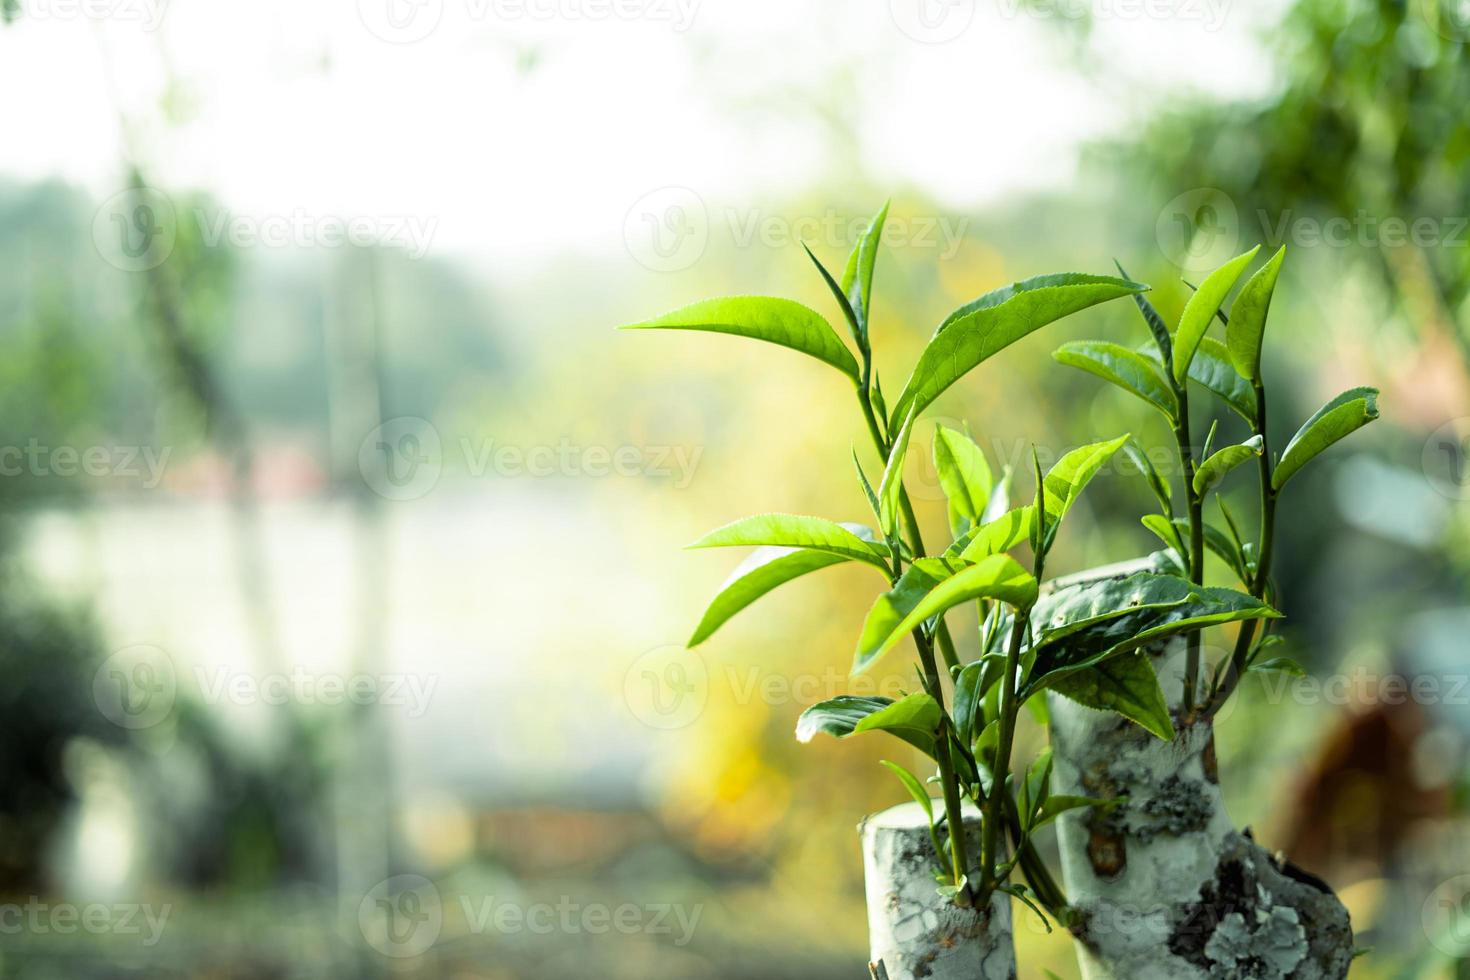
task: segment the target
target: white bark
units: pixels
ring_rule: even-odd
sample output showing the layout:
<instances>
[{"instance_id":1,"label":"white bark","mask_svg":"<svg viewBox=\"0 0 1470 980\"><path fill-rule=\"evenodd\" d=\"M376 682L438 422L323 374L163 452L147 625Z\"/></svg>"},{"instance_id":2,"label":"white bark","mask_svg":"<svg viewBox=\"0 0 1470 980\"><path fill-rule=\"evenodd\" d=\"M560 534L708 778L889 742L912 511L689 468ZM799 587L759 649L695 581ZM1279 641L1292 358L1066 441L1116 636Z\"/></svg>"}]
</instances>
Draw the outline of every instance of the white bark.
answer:
<instances>
[{"instance_id":1,"label":"white bark","mask_svg":"<svg viewBox=\"0 0 1470 980\"><path fill-rule=\"evenodd\" d=\"M938 893L935 871L942 866L929 835L927 816L918 803L909 802L867 817L860 826L864 858L871 962L882 962L891 980L1014 980L1016 973L1009 895L997 892L986 909L962 909ZM965 831L972 859L979 857L981 820L978 812L971 808L966 810Z\"/></svg>"},{"instance_id":2,"label":"white bark","mask_svg":"<svg viewBox=\"0 0 1470 980\"><path fill-rule=\"evenodd\" d=\"M1268 854L1245 833L1237 832L1224 808L1216 768L1213 729L1208 722L1182 726L1176 709L1183 687L1184 640L1175 640L1153 654L1163 689L1174 707L1178 739L1166 743L1117 715L1087 708L1059 696L1050 696L1054 793L1104 798L1127 796L1127 802L1110 810L1078 810L1062 815L1057 826L1066 892L1079 917L1074 927L1083 980L1216 980L1238 978L1337 980L1346 975L1354 947L1347 911L1326 886ZM1120 573L1117 567L1097 570L1094 577Z\"/></svg>"}]
</instances>

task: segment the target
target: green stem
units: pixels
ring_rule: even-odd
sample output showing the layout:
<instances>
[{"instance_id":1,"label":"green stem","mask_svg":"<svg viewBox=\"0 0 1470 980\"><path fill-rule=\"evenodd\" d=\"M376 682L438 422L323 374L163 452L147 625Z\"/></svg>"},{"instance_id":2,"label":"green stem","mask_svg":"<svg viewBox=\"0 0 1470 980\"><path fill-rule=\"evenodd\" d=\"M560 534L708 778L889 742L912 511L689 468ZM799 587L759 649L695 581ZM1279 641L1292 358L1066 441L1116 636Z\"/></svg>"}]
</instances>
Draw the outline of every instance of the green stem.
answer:
<instances>
[{"instance_id":1,"label":"green stem","mask_svg":"<svg viewBox=\"0 0 1470 980\"><path fill-rule=\"evenodd\" d=\"M1001 821L1004 817L1003 806L1008 793L1006 786L1014 737L1016 714L1016 674L1019 668L1021 646L1026 622L1030 611L1028 607L1016 611L1007 652L1005 671L1000 678L999 721L998 743L992 773L992 781L983 828L981 861L983 897L987 897L999 883L995 880L998 834Z\"/></svg>"},{"instance_id":2,"label":"green stem","mask_svg":"<svg viewBox=\"0 0 1470 980\"><path fill-rule=\"evenodd\" d=\"M1030 840L1026 839L1021 824L1019 811L1012 794L1007 793L1005 798L1008 829L1019 855L1019 863L1033 891L1046 909L1059 921L1063 921L1068 907L1068 901L1064 891L1057 882Z\"/></svg>"},{"instance_id":3,"label":"green stem","mask_svg":"<svg viewBox=\"0 0 1470 980\"><path fill-rule=\"evenodd\" d=\"M959 885L968 871L968 859L959 784L950 751L949 719L944 710L944 698L938 668L930 641L921 628L912 633L919 651L926 687L941 709L941 723L936 742L935 758L938 766L950 836L951 867L954 884ZM870 435L879 454L886 460L891 448L881 431L873 409L869 389L871 358L864 350L862 379L858 386L859 400ZM900 487L900 505L911 548L916 558L925 552L921 532L907 492ZM941 621L936 630L947 666L959 666L950 635ZM959 904L969 904L970 896L967 888L956 897Z\"/></svg>"},{"instance_id":4,"label":"green stem","mask_svg":"<svg viewBox=\"0 0 1470 980\"><path fill-rule=\"evenodd\" d=\"M1262 451L1258 459L1258 471L1261 502L1261 533L1256 572L1248 586L1255 597L1264 600L1268 586L1274 539L1274 529L1277 494L1272 484L1273 470L1266 432L1266 398L1263 384L1257 378L1255 385L1257 416L1253 432L1262 438ZM1211 713L1217 710L1236 688L1247 666L1247 660L1259 621L1250 619L1242 625L1230 660L1228 673L1216 682L1212 691L1209 705Z\"/></svg>"},{"instance_id":5,"label":"green stem","mask_svg":"<svg viewBox=\"0 0 1470 980\"><path fill-rule=\"evenodd\" d=\"M1187 571L1192 584L1203 584L1204 546L1202 502L1193 487L1195 469L1190 439L1187 383L1174 386L1178 405L1178 414L1175 420L1174 432L1179 454L1188 513L1190 553L1185 559L1188 565ZM1193 713L1195 696L1199 681L1201 634L1196 630L1187 636L1186 662L1182 703L1183 714L1187 718Z\"/></svg>"}]
</instances>

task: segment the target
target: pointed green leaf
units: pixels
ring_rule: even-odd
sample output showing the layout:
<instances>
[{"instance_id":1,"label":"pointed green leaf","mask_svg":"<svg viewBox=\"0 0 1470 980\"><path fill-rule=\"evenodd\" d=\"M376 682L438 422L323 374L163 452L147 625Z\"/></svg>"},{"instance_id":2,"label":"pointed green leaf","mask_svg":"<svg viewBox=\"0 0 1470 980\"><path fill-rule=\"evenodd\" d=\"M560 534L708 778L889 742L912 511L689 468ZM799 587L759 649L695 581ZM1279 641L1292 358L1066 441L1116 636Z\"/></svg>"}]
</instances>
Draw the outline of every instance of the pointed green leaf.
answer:
<instances>
[{"instance_id":1,"label":"pointed green leaf","mask_svg":"<svg viewBox=\"0 0 1470 980\"><path fill-rule=\"evenodd\" d=\"M852 308L856 311L863 330L865 345L871 313L870 298L874 268L883 229L891 202L886 201L848 257L842 281L842 289L847 295Z\"/></svg>"},{"instance_id":2,"label":"pointed green leaf","mask_svg":"<svg viewBox=\"0 0 1470 980\"><path fill-rule=\"evenodd\" d=\"M1000 655L988 655L979 660L964 666L955 678L954 715L956 734L964 744L969 745L973 739L978 722L983 721L983 707L985 696L1004 672L1005 658Z\"/></svg>"},{"instance_id":3,"label":"pointed green leaf","mask_svg":"<svg viewBox=\"0 0 1470 980\"><path fill-rule=\"evenodd\" d=\"M1174 549L1181 555L1187 553L1187 549L1176 523L1163 515L1159 514L1149 514L1141 518L1141 523L1149 530L1161 539L1166 546Z\"/></svg>"},{"instance_id":4,"label":"pointed green leaf","mask_svg":"<svg viewBox=\"0 0 1470 980\"><path fill-rule=\"evenodd\" d=\"M1173 341L1172 373L1176 383L1183 384L1188 376L1189 365L1209 325L1242 272L1259 250L1258 246L1229 261L1209 274L1191 296L1182 313Z\"/></svg>"},{"instance_id":5,"label":"pointed green leaf","mask_svg":"<svg viewBox=\"0 0 1470 980\"><path fill-rule=\"evenodd\" d=\"M1159 738L1168 741L1176 736L1166 701L1151 662L1145 651L1135 650L1112 658L1054 680L1048 686L1060 694L1088 707L1117 713L1135 722Z\"/></svg>"},{"instance_id":6,"label":"pointed green leaf","mask_svg":"<svg viewBox=\"0 0 1470 980\"><path fill-rule=\"evenodd\" d=\"M1030 539L1036 525L1034 504L1028 504L1007 512L995 519L972 529L959 537L946 553L946 557L956 557L967 562L977 562L987 557L1007 551Z\"/></svg>"},{"instance_id":7,"label":"pointed green leaf","mask_svg":"<svg viewBox=\"0 0 1470 980\"><path fill-rule=\"evenodd\" d=\"M1032 614L1033 632L1040 638L1034 649L1034 664L1023 690L1023 697L1054 684L1057 680L1158 640L1226 622L1278 618L1281 614L1259 598L1229 589L1197 586L1178 576L1138 573L1123 578L1086 583L1052 592L1040 600Z\"/></svg>"},{"instance_id":8,"label":"pointed green leaf","mask_svg":"<svg viewBox=\"0 0 1470 980\"><path fill-rule=\"evenodd\" d=\"M815 550L866 562L886 571L886 547L867 541L843 525L821 518L774 513L743 518L715 530L687 547L694 548L741 546L775 546Z\"/></svg>"},{"instance_id":9,"label":"pointed green leaf","mask_svg":"<svg viewBox=\"0 0 1470 980\"><path fill-rule=\"evenodd\" d=\"M909 743L932 757L935 753L938 732L942 718L942 710L934 698L925 692L915 692L861 719L853 729L853 734L869 731L885 731Z\"/></svg>"},{"instance_id":10,"label":"pointed green leaf","mask_svg":"<svg viewBox=\"0 0 1470 980\"><path fill-rule=\"evenodd\" d=\"M924 810L932 826L934 818L933 800L925 788L923 783L911 772L903 766L887 760L880 760L880 764L886 768L898 778L912 797Z\"/></svg>"},{"instance_id":11,"label":"pointed green leaf","mask_svg":"<svg viewBox=\"0 0 1470 980\"><path fill-rule=\"evenodd\" d=\"M870 652L860 650L853 668L853 674L862 672L900 640L930 618L939 615L959 604L974 599L984 598L1002 601L1014 607L1025 608L1036 600L1037 584L1034 578L1009 556L993 555L947 578L928 591Z\"/></svg>"},{"instance_id":12,"label":"pointed green leaf","mask_svg":"<svg viewBox=\"0 0 1470 980\"><path fill-rule=\"evenodd\" d=\"M881 521L881 508L876 494L862 467L855 448L852 452L852 457L859 482L875 519Z\"/></svg>"},{"instance_id":13,"label":"pointed green leaf","mask_svg":"<svg viewBox=\"0 0 1470 980\"><path fill-rule=\"evenodd\" d=\"M1000 517L1010 509L1010 492L1012 481L1012 468L1008 465L1004 465L1000 479L996 482L981 518L981 523L987 523Z\"/></svg>"},{"instance_id":14,"label":"pointed green leaf","mask_svg":"<svg viewBox=\"0 0 1470 980\"><path fill-rule=\"evenodd\" d=\"M1067 453L1049 470L1045 478L1046 514L1048 525L1058 524L1091 480L1128 440L1130 436L1126 434L1114 439L1082 446Z\"/></svg>"},{"instance_id":15,"label":"pointed green leaf","mask_svg":"<svg viewBox=\"0 0 1470 980\"><path fill-rule=\"evenodd\" d=\"M1157 355L1162 359L1162 363L1168 363L1172 356L1172 339L1169 328L1149 300L1141 292L1132 296L1153 337ZM1132 279L1115 258L1115 265L1124 279Z\"/></svg>"},{"instance_id":16,"label":"pointed green leaf","mask_svg":"<svg viewBox=\"0 0 1470 980\"><path fill-rule=\"evenodd\" d=\"M1142 291L1145 286L1116 278L1069 273L1041 276L1018 282L986 294L952 314L943 322L920 357L902 394L893 407L894 419L922 411L960 377L1003 348L1051 322L1101 302Z\"/></svg>"},{"instance_id":17,"label":"pointed green leaf","mask_svg":"<svg viewBox=\"0 0 1470 980\"><path fill-rule=\"evenodd\" d=\"M763 547L755 551L732 573L708 608L687 644L691 649L703 642L729 619L761 597L783 584L810 572L850 560L845 557L828 552L784 547Z\"/></svg>"},{"instance_id":18,"label":"pointed green leaf","mask_svg":"<svg viewBox=\"0 0 1470 980\"><path fill-rule=\"evenodd\" d=\"M1263 335L1270 304L1287 248L1283 245L1243 286L1233 305L1226 333L1226 341L1232 363L1241 376L1250 381L1258 379Z\"/></svg>"},{"instance_id":19,"label":"pointed green leaf","mask_svg":"<svg viewBox=\"0 0 1470 980\"><path fill-rule=\"evenodd\" d=\"M870 609L861 631L854 659L854 674L863 670L883 651L886 642L917 606L949 573L933 574L936 570L931 564L910 564L890 590L880 595Z\"/></svg>"},{"instance_id":20,"label":"pointed green leaf","mask_svg":"<svg viewBox=\"0 0 1470 980\"><path fill-rule=\"evenodd\" d=\"M1065 344L1051 355L1060 363L1081 369L1103 379L1151 404L1171 420L1177 415L1177 403L1172 390L1154 362L1134 351L1117 344L1101 341L1078 341Z\"/></svg>"},{"instance_id":21,"label":"pointed green leaf","mask_svg":"<svg viewBox=\"0 0 1470 980\"><path fill-rule=\"evenodd\" d=\"M1074 809L1087 808L1105 808L1116 806L1123 798L1105 799L1096 799L1089 797L1066 795L1056 795L1049 797L1043 805L1030 829L1039 829L1054 820L1059 816Z\"/></svg>"},{"instance_id":22,"label":"pointed green leaf","mask_svg":"<svg viewBox=\"0 0 1470 980\"><path fill-rule=\"evenodd\" d=\"M892 445L878 492L881 528L888 537L896 537L903 485L903 468L914 422L914 416L910 415L899 432Z\"/></svg>"},{"instance_id":23,"label":"pointed green leaf","mask_svg":"<svg viewBox=\"0 0 1470 980\"><path fill-rule=\"evenodd\" d=\"M1276 657L1257 663L1253 663L1247 668L1247 672L1277 672L1296 677L1306 677L1306 672L1302 666L1292 659L1285 657Z\"/></svg>"},{"instance_id":24,"label":"pointed green leaf","mask_svg":"<svg viewBox=\"0 0 1470 980\"><path fill-rule=\"evenodd\" d=\"M1143 622L1138 616L1147 611L1177 608L1188 600L1192 589L1189 583L1171 576L1148 573L1137 573L1123 577L1085 582L1077 585L1054 589L1040 597L1031 614L1032 631L1041 647L1058 644L1072 635L1124 616L1135 616L1135 622Z\"/></svg>"},{"instance_id":25,"label":"pointed green leaf","mask_svg":"<svg viewBox=\"0 0 1470 980\"><path fill-rule=\"evenodd\" d=\"M1088 483L1108 460L1122 447L1129 437L1125 435L1113 440L1078 447L1063 456L1044 478L1047 526L1054 527L1059 524ZM1012 510L958 538L946 553L972 563L989 555L998 554L1029 540L1036 528L1036 511L1033 503Z\"/></svg>"},{"instance_id":26,"label":"pointed green leaf","mask_svg":"<svg viewBox=\"0 0 1470 980\"><path fill-rule=\"evenodd\" d=\"M1218 484L1230 470L1262 453L1263 439L1261 435L1255 435L1243 443L1224 447L1205 459L1195 473L1193 481L1194 493L1201 498Z\"/></svg>"},{"instance_id":27,"label":"pointed green leaf","mask_svg":"<svg viewBox=\"0 0 1470 980\"><path fill-rule=\"evenodd\" d=\"M1229 353L1224 344L1214 338L1206 336L1202 339L1189 368L1189 379L1210 391L1218 397L1230 408L1249 422L1254 423L1257 417L1255 392L1250 383L1239 374L1231 362Z\"/></svg>"},{"instance_id":28,"label":"pointed green leaf","mask_svg":"<svg viewBox=\"0 0 1470 980\"><path fill-rule=\"evenodd\" d=\"M802 246L806 253L818 270L837 302L852 335L861 349L866 343L864 332L857 314L851 305L848 297L829 272L807 245L803 241Z\"/></svg>"},{"instance_id":29,"label":"pointed green leaf","mask_svg":"<svg viewBox=\"0 0 1470 980\"><path fill-rule=\"evenodd\" d=\"M981 448L963 433L936 425L933 449L934 462L941 486L947 498L950 527L954 537L958 537L980 523L994 488L993 474Z\"/></svg>"},{"instance_id":30,"label":"pointed green leaf","mask_svg":"<svg viewBox=\"0 0 1470 980\"><path fill-rule=\"evenodd\" d=\"M1378 417L1377 388L1361 387L1345 392L1326 404L1304 423L1287 445L1272 477L1273 488L1278 490L1306 463L1336 442Z\"/></svg>"},{"instance_id":31,"label":"pointed green leaf","mask_svg":"<svg viewBox=\"0 0 1470 980\"><path fill-rule=\"evenodd\" d=\"M822 316L810 308L791 300L769 297L728 297L702 301L647 321L626 325L621 329L672 329L717 332L759 339L805 353L834 367L855 380L859 377L859 367L853 356Z\"/></svg>"},{"instance_id":32,"label":"pointed green leaf","mask_svg":"<svg viewBox=\"0 0 1470 980\"><path fill-rule=\"evenodd\" d=\"M843 695L813 705L804 710L799 719L796 730L796 737L802 743L808 742L819 732L838 737L845 737L852 734L856 727L864 718L893 704L893 700L886 697L863 697Z\"/></svg>"},{"instance_id":33,"label":"pointed green leaf","mask_svg":"<svg viewBox=\"0 0 1470 980\"><path fill-rule=\"evenodd\" d=\"M1146 453L1130 442L1123 447L1124 453L1144 477L1159 503L1164 513L1172 518L1173 512L1171 491Z\"/></svg>"}]
</instances>

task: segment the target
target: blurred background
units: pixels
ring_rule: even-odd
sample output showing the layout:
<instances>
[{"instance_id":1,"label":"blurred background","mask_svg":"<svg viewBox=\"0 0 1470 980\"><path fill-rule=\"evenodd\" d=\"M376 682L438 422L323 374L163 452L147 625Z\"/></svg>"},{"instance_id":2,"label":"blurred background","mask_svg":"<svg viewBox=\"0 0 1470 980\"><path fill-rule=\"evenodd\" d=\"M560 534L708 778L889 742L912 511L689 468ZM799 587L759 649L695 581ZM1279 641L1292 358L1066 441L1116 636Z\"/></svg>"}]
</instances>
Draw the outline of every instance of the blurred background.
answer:
<instances>
[{"instance_id":1,"label":"blurred background","mask_svg":"<svg viewBox=\"0 0 1470 980\"><path fill-rule=\"evenodd\" d=\"M805 705L847 691L850 650L877 580L844 567L787 586L691 653L682 645L738 556L680 549L708 528L767 509L863 520L849 453L867 442L845 384L813 360L733 339L612 331L710 294L759 293L797 297L839 321L800 244L839 267L872 212L894 200L874 288L879 373L894 391L941 317L991 287L1042 272L1129 269L1172 323L1201 271L1257 243L1289 248L1271 319L1266 370L1282 440L1325 399L1357 383L1382 387L1383 419L1292 483L1277 558L1291 651L1310 676L1248 680L1221 719L1219 752L1232 816L1337 889L1354 914L1361 978L1470 977L1470 598L1470 116L1470 8L1460 0L893 0L855 6L811 0L266 0L3 0L0 82L0 977L852 978L867 960L857 820L904 797L877 760L917 761L881 739L796 745L791 730ZM1120 395L1046 356L1068 338L1146 339L1135 310L1120 302L1075 316L1021 343L950 390L930 417L970 427L998 467L1131 430L1146 448L1171 444ZM1147 491L1136 475L1109 470L1093 484L1049 564L1058 574L1151 551ZM1069 940L1020 913L1016 937L1028 976L1076 976ZM945 527L924 424L907 475L925 527ZM865 690L890 694L911 682L901 655L880 666Z\"/></svg>"}]
</instances>

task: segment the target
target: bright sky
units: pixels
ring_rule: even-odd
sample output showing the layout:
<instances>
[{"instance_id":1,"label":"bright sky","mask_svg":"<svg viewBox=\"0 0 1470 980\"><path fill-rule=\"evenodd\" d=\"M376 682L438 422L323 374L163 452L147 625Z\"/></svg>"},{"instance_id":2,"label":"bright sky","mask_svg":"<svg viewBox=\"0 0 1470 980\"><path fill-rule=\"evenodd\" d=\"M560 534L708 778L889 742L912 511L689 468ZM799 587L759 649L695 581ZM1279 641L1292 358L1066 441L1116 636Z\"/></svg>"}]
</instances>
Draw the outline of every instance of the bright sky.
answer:
<instances>
[{"instance_id":1,"label":"bright sky","mask_svg":"<svg viewBox=\"0 0 1470 980\"><path fill-rule=\"evenodd\" d=\"M119 188L122 113L155 185L209 190L235 211L250 215L410 216L435 223L434 250L534 257L618 244L628 212L647 193L668 186L690 187L713 208L762 200L855 170L847 147L822 120L834 112L855 119L865 174L885 186L923 188L948 206L965 207L1068 179L1079 139L1120 126L1143 106L1188 86L1237 95L1259 90L1269 82L1253 38L1274 2L1246 10L1240 0L1058 0L1065 10L1087 2L1097 18L1097 51L1109 69L1102 84L1069 71L1059 33L1011 0L276 0L23 0L21 21L0 32L0 176L78 181L104 198Z\"/></svg>"}]
</instances>

